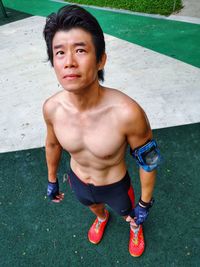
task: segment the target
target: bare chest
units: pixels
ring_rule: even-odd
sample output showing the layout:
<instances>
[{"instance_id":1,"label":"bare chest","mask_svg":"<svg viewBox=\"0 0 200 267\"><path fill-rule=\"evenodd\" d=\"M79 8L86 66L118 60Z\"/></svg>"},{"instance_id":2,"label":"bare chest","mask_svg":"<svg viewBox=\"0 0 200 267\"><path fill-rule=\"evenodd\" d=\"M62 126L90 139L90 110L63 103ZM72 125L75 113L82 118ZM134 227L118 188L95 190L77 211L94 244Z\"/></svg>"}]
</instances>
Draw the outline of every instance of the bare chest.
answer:
<instances>
[{"instance_id":1,"label":"bare chest","mask_svg":"<svg viewBox=\"0 0 200 267\"><path fill-rule=\"evenodd\" d=\"M63 118L55 121L57 122L54 125L54 130L59 141L63 148L73 155L81 153L90 154L98 158L108 158L115 154L125 142L125 138L120 134L119 126L115 118L113 118L112 114L108 114L104 113L95 115L85 116L76 116L71 114L71 116L63 116Z\"/></svg>"}]
</instances>

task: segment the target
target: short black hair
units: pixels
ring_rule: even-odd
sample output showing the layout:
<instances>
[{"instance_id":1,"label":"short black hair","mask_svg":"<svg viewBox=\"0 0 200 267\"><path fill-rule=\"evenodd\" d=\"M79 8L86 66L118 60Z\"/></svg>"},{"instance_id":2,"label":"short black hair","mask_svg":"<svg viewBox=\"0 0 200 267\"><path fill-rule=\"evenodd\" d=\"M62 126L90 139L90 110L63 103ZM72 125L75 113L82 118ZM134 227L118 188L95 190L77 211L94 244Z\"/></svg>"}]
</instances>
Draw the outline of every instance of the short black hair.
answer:
<instances>
[{"instance_id":1,"label":"short black hair","mask_svg":"<svg viewBox=\"0 0 200 267\"><path fill-rule=\"evenodd\" d=\"M103 32L96 18L87 11L81 7L76 5L72 5L68 6L65 6L59 9L57 13L52 13L47 17L45 26L43 31L43 35L45 39L47 47L48 61L49 59L53 67L53 55L52 42L56 32L63 30L64 32L73 28L80 28L90 33L92 37L93 43L95 48L96 56L97 63L99 63L102 57L105 52L105 42ZM98 79L104 82L104 70L98 70Z\"/></svg>"}]
</instances>

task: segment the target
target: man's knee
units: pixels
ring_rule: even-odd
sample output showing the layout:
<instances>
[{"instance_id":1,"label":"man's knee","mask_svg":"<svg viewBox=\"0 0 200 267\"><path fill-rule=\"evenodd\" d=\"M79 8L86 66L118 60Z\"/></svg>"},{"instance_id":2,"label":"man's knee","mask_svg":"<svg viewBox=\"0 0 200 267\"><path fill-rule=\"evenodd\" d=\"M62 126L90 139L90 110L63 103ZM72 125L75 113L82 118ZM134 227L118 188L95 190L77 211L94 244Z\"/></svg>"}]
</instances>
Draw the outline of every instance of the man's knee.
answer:
<instances>
[{"instance_id":1,"label":"man's knee","mask_svg":"<svg viewBox=\"0 0 200 267\"><path fill-rule=\"evenodd\" d=\"M105 207L105 204L103 203L99 203L97 204L95 203L91 205L90 204L89 208L94 209L100 209Z\"/></svg>"}]
</instances>

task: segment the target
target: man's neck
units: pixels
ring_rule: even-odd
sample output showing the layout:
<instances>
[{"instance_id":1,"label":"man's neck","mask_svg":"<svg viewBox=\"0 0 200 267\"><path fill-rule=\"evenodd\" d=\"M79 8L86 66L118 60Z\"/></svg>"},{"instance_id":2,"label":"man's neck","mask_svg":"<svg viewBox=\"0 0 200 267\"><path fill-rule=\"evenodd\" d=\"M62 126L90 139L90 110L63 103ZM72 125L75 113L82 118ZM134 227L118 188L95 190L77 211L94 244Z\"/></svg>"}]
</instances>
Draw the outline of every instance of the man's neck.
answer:
<instances>
[{"instance_id":1,"label":"man's neck","mask_svg":"<svg viewBox=\"0 0 200 267\"><path fill-rule=\"evenodd\" d=\"M100 100L102 92L102 87L99 83L94 86L93 86L86 88L80 92L75 93L73 92L68 93L68 97L70 102L79 112L83 112L87 110L91 109L96 106L97 106Z\"/></svg>"}]
</instances>

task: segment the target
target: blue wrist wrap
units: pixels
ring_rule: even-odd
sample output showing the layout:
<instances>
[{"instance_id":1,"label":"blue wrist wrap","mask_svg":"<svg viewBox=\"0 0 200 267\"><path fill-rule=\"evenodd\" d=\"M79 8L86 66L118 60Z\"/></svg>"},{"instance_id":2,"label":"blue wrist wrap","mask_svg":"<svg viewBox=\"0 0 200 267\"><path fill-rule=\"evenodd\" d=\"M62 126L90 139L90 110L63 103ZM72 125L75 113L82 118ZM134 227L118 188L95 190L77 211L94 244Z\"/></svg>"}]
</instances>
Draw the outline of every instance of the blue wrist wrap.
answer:
<instances>
[{"instance_id":1,"label":"blue wrist wrap","mask_svg":"<svg viewBox=\"0 0 200 267\"><path fill-rule=\"evenodd\" d=\"M48 183L47 191L47 195L51 200L56 198L57 195L59 195L59 186L58 179L55 183L49 182Z\"/></svg>"},{"instance_id":2,"label":"blue wrist wrap","mask_svg":"<svg viewBox=\"0 0 200 267\"><path fill-rule=\"evenodd\" d=\"M135 223L138 225L143 224L144 222L147 218L149 214L149 210L152 206L154 202L154 199L153 199L145 206L147 207L141 207L139 204L139 202L136 206L130 213L129 215L133 218L135 219Z\"/></svg>"}]
</instances>

